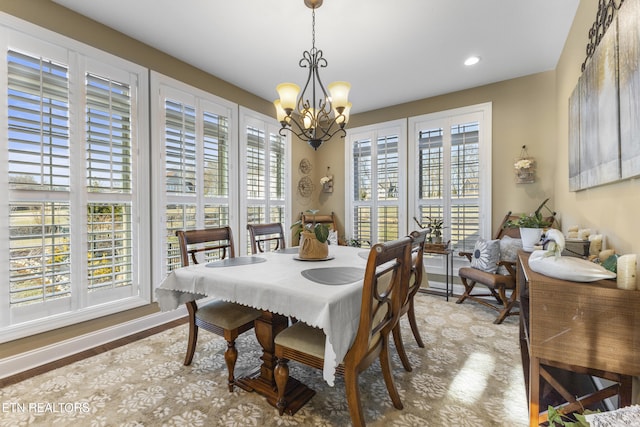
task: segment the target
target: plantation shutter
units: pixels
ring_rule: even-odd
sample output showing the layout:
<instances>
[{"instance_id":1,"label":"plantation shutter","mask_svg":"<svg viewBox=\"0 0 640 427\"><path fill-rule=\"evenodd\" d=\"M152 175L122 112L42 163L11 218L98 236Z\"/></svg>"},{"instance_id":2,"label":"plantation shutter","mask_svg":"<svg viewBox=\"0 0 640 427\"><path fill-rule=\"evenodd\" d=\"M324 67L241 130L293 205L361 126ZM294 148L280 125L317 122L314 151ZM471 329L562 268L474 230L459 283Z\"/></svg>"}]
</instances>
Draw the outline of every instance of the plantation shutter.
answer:
<instances>
[{"instance_id":1,"label":"plantation shutter","mask_svg":"<svg viewBox=\"0 0 640 427\"><path fill-rule=\"evenodd\" d=\"M8 180L10 193L9 214L9 306L14 309L12 322L17 323L30 317L37 317L37 312L61 313L71 308L70 195L71 179L70 175L69 74L67 66L54 60L9 49L6 56L8 75ZM21 198L15 192L25 191Z\"/></svg>"},{"instance_id":2,"label":"plantation shutter","mask_svg":"<svg viewBox=\"0 0 640 427\"><path fill-rule=\"evenodd\" d=\"M229 207L230 201L230 157L231 151L229 135L229 118L215 106L201 102L201 115L203 123L203 154L200 166L202 170L203 180L204 227L208 228L229 225L230 221Z\"/></svg>"},{"instance_id":3,"label":"plantation shutter","mask_svg":"<svg viewBox=\"0 0 640 427\"><path fill-rule=\"evenodd\" d=\"M149 292L139 288L139 263L149 264L138 255L136 235L142 234L133 219L139 215L136 169L144 169L148 158L139 163L135 119L145 109L135 100L142 68L99 52L74 44L75 49L66 47L63 40L59 44L9 30L5 45L7 137L2 146L6 154L6 173L0 179L7 192L6 218L8 226L8 251L0 256L8 272L9 291L0 300L4 308L0 317L3 340L13 339L95 317L99 317L148 303Z\"/></svg>"},{"instance_id":4,"label":"plantation shutter","mask_svg":"<svg viewBox=\"0 0 640 427\"><path fill-rule=\"evenodd\" d=\"M241 161L240 176L241 191L244 195L240 199L241 218L238 246L243 254L250 253L251 247L249 240L249 234L246 228L247 224L281 223L285 228L289 221L290 202L287 196L289 176L287 170L290 164L288 142L288 138L279 134L275 119L241 108L241 128L240 157Z\"/></svg>"},{"instance_id":5,"label":"plantation shutter","mask_svg":"<svg viewBox=\"0 0 640 427\"><path fill-rule=\"evenodd\" d=\"M355 240L362 246L368 246L376 243L394 240L405 234L407 230L405 201L406 175L402 167L406 162L406 149L399 143L403 140L404 124L392 122L380 127L352 133L350 137L350 158L352 174L350 227L346 227L352 235L347 236L347 240Z\"/></svg>"},{"instance_id":6,"label":"plantation shutter","mask_svg":"<svg viewBox=\"0 0 640 427\"><path fill-rule=\"evenodd\" d=\"M247 224L254 224L278 222L283 224L287 222L285 216L286 162L286 149L285 138L277 134L263 122L256 120L246 127L246 147L245 151L246 181L246 218ZM246 251L250 252L250 244L247 239Z\"/></svg>"},{"instance_id":7,"label":"plantation shutter","mask_svg":"<svg viewBox=\"0 0 640 427\"><path fill-rule=\"evenodd\" d=\"M67 66L46 58L33 56L11 50L7 52L8 79L9 183L13 189L60 191L70 191L69 115L69 76Z\"/></svg>"},{"instance_id":8,"label":"plantation shutter","mask_svg":"<svg viewBox=\"0 0 640 427\"><path fill-rule=\"evenodd\" d=\"M409 164L410 174L417 176L412 186L409 207L415 217L424 227L441 222L444 227L441 231L443 243L450 242L450 248L454 253L472 251L476 242L480 237L491 238L491 104L487 103L410 118L409 123L415 159ZM444 273L446 257L427 255L426 266L436 273ZM469 263L462 257L453 257L454 270ZM437 239L436 233L430 233L428 239Z\"/></svg>"}]
</instances>

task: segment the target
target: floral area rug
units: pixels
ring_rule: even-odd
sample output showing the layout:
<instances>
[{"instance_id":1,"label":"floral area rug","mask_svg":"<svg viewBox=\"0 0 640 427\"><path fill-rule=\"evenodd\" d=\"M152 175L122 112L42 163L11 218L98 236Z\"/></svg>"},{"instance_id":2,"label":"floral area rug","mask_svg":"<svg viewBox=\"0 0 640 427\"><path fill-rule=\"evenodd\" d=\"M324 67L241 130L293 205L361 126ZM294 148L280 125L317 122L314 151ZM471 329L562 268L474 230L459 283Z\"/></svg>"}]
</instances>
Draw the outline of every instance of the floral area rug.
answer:
<instances>
[{"instance_id":1,"label":"floral area rug","mask_svg":"<svg viewBox=\"0 0 640 427\"><path fill-rule=\"evenodd\" d=\"M0 389L0 426L244 426L349 426L350 420L342 378L338 378L333 388L323 381L321 372L292 362L290 374L318 392L295 416L281 415L259 395L238 389L231 393L227 391L224 358L225 340L202 330L192 366L183 366L188 327L182 325L141 340ZM376 362L359 377L366 423L371 426L433 427L454 426L527 426L527 405L518 342L517 317L510 317L501 325L494 325L495 312L471 302L458 305L439 296L417 294L416 312L425 348L418 348L405 317L401 320L405 347L413 367L413 372L405 372L392 346L394 377L404 405L403 411L394 408L387 393L379 366ZM250 372L262 354L253 332L247 332L237 341L239 355L236 373Z\"/></svg>"}]
</instances>

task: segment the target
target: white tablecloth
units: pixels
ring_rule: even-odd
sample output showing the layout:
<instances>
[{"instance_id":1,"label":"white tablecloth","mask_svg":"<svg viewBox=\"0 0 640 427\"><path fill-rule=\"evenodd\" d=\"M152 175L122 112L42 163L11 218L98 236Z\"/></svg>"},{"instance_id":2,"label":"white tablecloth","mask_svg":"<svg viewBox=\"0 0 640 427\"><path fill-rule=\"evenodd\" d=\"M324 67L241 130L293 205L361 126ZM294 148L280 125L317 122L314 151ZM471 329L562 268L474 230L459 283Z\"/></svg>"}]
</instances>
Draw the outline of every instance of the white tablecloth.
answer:
<instances>
[{"instance_id":1,"label":"white tablecloth","mask_svg":"<svg viewBox=\"0 0 640 427\"><path fill-rule=\"evenodd\" d=\"M178 308L184 302L209 296L296 318L310 325L321 328L327 337L325 352L323 377L330 386L334 384L335 368L343 359L355 337L359 321L363 279L345 285L325 285L314 282L303 277L301 272L306 269L333 267L356 267L365 269L366 259L360 255L364 249L330 245L328 254L335 259L319 262L294 260L294 254L269 252L255 256L265 258L267 262L245 265L212 268L203 264L177 269L170 273L156 290L157 299L162 311L166 311Z\"/></svg>"}]
</instances>

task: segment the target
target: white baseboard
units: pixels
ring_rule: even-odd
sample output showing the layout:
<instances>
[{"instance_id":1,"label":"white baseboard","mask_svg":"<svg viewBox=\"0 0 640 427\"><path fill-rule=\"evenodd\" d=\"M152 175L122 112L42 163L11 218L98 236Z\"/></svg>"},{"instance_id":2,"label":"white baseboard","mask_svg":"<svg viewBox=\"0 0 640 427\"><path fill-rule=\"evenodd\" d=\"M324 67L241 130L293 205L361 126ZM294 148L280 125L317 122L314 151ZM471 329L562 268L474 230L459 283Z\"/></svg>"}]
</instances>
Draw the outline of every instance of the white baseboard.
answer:
<instances>
[{"instance_id":1,"label":"white baseboard","mask_svg":"<svg viewBox=\"0 0 640 427\"><path fill-rule=\"evenodd\" d=\"M63 341L0 360L0 379L8 377L81 352L154 327L183 317L187 315L185 306L183 305L176 310L156 313L87 334Z\"/></svg>"}]
</instances>

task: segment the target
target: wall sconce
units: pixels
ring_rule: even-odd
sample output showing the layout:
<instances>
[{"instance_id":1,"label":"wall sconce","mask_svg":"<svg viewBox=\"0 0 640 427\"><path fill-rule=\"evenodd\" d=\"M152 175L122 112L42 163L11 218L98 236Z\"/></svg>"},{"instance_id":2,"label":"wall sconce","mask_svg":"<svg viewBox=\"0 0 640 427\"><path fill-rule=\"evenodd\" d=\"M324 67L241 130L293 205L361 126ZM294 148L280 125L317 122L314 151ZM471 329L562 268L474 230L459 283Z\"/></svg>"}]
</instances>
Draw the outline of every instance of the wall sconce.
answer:
<instances>
[{"instance_id":1,"label":"wall sconce","mask_svg":"<svg viewBox=\"0 0 640 427\"><path fill-rule=\"evenodd\" d=\"M535 158L529 156L525 145L523 145L521 150L520 157L515 160L514 164L514 168L516 183L526 184L535 182L535 178L536 164Z\"/></svg>"},{"instance_id":2,"label":"wall sconce","mask_svg":"<svg viewBox=\"0 0 640 427\"><path fill-rule=\"evenodd\" d=\"M325 193L332 193L333 191L333 175L330 174L330 167L327 167L327 171L325 176L324 176L320 179L320 183L323 187L322 191Z\"/></svg>"}]
</instances>

